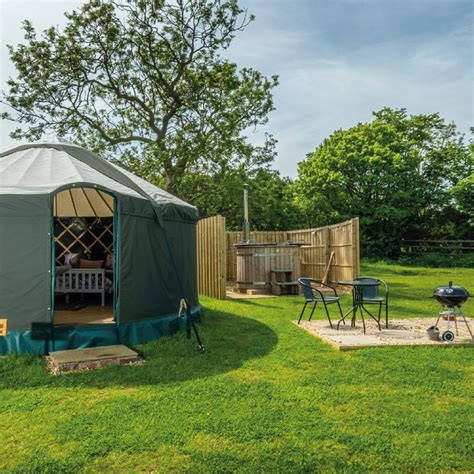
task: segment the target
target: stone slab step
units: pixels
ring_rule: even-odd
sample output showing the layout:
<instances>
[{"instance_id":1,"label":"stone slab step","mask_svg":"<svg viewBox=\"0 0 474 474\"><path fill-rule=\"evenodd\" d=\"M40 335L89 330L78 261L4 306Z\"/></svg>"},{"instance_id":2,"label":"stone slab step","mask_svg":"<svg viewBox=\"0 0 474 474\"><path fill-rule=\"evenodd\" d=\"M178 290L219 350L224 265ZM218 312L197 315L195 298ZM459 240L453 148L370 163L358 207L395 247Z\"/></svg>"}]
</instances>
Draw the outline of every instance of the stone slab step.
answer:
<instances>
[{"instance_id":1,"label":"stone slab step","mask_svg":"<svg viewBox=\"0 0 474 474\"><path fill-rule=\"evenodd\" d=\"M47 356L47 360L49 371L54 374L77 371L95 369L110 365L125 365L138 364L144 362L139 354L131 349L123 345L111 345L105 346L89 348L58 351L52 352Z\"/></svg>"}]
</instances>

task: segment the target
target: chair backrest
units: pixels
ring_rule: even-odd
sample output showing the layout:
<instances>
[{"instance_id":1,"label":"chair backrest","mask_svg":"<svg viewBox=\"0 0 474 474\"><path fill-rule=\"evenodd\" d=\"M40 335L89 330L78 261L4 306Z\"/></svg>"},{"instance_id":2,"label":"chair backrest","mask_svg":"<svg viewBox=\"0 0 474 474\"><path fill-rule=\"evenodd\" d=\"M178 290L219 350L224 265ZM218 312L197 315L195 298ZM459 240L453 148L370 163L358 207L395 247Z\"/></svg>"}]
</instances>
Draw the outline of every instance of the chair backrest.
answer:
<instances>
[{"instance_id":1,"label":"chair backrest","mask_svg":"<svg viewBox=\"0 0 474 474\"><path fill-rule=\"evenodd\" d=\"M378 297L378 286L375 286L371 287L364 287L363 290L363 297L367 298L371 298ZM376 278L372 277L361 277L354 279L355 281L372 282L379 282L380 280Z\"/></svg>"},{"instance_id":2,"label":"chair backrest","mask_svg":"<svg viewBox=\"0 0 474 474\"><path fill-rule=\"evenodd\" d=\"M314 298L314 294L313 290L311 286L311 280L307 278L299 278L298 281L301 289L306 300L307 299L312 299Z\"/></svg>"}]
</instances>

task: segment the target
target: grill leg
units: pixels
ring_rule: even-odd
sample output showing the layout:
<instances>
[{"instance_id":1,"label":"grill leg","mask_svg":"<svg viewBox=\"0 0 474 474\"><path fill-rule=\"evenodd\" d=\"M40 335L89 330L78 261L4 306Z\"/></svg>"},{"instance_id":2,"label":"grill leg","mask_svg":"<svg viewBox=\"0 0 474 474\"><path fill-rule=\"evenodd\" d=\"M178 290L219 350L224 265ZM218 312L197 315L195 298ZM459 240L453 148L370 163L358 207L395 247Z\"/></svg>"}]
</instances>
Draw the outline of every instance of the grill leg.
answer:
<instances>
[{"instance_id":1,"label":"grill leg","mask_svg":"<svg viewBox=\"0 0 474 474\"><path fill-rule=\"evenodd\" d=\"M456 336L459 336L458 327L457 320L458 319L454 319L455 326ZM456 316L454 317L456 318Z\"/></svg>"},{"instance_id":2,"label":"grill leg","mask_svg":"<svg viewBox=\"0 0 474 474\"><path fill-rule=\"evenodd\" d=\"M464 314L461 314L465 324L467 328L469 333L471 336L471 338L473 338L473 334L472 333L469 325Z\"/></svg>"}]
</instances>

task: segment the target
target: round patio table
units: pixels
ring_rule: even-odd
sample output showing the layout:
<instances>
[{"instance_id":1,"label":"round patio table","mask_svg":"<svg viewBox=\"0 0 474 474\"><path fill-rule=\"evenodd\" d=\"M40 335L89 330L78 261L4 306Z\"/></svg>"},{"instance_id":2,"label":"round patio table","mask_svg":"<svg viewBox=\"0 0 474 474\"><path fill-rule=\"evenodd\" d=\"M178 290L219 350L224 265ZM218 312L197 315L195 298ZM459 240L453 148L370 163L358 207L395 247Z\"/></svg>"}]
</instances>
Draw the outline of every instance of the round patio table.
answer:
<instances>
[{"instance_id":1,"label":"round patio table","mask_svg":"<svg viewBox=\"0 0 474 474\"><path fill-rule=\"evenodd\" d=\"M381 330L380 321L369 312L364 306L363 302L363 298L364 288L378 286L380 285L380 282L372 281L362 281L353 280L349 281L338 281L337 284L343 286L351 286L353 289L353 305L351 309L338 321L337 326L338 330L341 322L345 322L345 318L352 312L351 327L355 327L355 322L358 309L359 311L363 326L363 331L365 335L366 329L364 317L364 311L373 319L377 322L379 330Z\"/></svg>"}]
</instances>

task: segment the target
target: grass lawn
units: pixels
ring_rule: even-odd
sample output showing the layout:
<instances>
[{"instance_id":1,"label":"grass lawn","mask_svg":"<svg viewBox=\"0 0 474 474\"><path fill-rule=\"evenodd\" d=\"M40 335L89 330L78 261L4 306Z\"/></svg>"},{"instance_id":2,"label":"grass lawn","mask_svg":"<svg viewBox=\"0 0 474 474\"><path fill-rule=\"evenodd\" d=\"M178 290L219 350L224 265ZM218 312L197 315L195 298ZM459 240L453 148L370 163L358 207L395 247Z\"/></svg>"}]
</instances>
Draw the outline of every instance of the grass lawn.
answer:
<instances>
[{"instance_id":1,"label":"grass lawn","mask_svg":"<svg viewBox=\"0 0 474 474\"><path fill-rule=\"evenodd\" d=\"M369 349L339 353L292 324L301 307L301 297L277 298L225 301L202 299L207 314L200 328L207 349L204 354L197 353L195 341L190 342L181 334L139 347L148 362L140 367L111 367L96 371L52 377L46 373L43 358L28 356L8 356L0 359L0 472L154 471L239 472L366 471L474 470L472 446L474 419L473 393L474 353L471 348L422 347ZM373 264L364 266L362 273L381 277L389 283L392 297L391 317L435 316L439 305L429 297L434 288L451 280L474 291L474 269L429 269ZM468 316L474 317L474 297L465 307Z\"/></svg>"}]
</instances>

